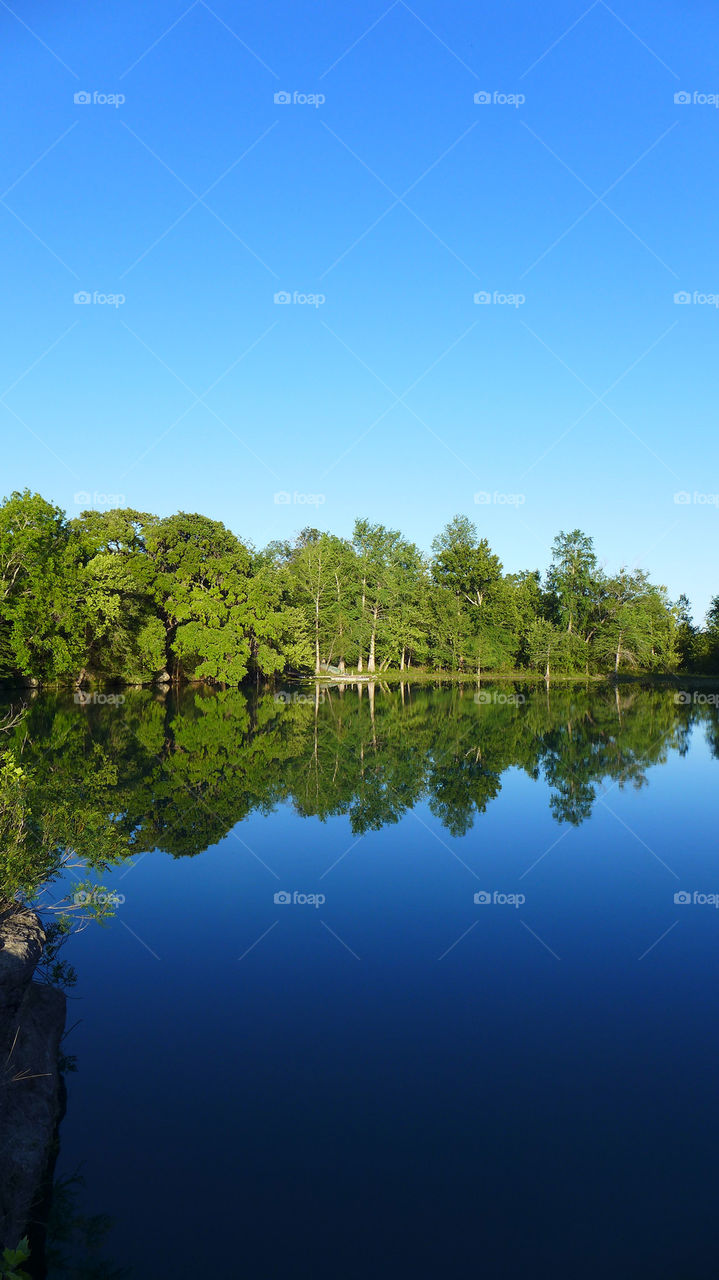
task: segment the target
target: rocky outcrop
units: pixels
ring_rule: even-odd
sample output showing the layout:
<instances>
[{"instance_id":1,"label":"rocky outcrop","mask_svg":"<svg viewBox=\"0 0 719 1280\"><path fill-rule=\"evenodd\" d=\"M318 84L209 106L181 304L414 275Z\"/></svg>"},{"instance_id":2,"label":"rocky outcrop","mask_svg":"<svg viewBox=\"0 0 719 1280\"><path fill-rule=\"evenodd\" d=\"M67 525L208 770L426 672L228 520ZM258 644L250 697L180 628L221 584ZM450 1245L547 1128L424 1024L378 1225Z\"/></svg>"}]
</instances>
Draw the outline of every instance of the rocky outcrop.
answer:
<instances>
[{"instance_id":1,"label":"rocky outcrop","mask_svg":"<svg viewBox=\"0 0 719 1280\"><path fill-rule=\"evenodd\" d=\"M59 1048L65 1024L66 1008L63 992L32 980L46 937L36 914L9 903L0 913L0 1248L14 1247L25 1232L51 1161L62 1097L62 1087L59 1069Z\"/></svg>"}]
</instances>

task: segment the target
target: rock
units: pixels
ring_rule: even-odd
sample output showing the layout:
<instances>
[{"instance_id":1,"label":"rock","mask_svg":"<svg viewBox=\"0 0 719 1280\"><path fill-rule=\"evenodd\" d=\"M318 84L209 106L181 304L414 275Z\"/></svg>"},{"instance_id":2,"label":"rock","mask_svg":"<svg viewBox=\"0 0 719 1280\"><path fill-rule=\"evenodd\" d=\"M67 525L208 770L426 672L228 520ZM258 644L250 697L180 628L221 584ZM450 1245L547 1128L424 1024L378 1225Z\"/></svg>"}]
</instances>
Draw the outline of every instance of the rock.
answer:
<instances>
[{"instance_id":1,"label":"rock","mask_svg":"<svg viewBox=\"0 0 719 1280\"><path fill-rule=\"evenodd\" d=\"M45 933L35 912L23 909L14 903L5 903L0 913L0 1053L4 1048L6 1056L9 1046L8 1041L12 1034L11 1026L41 956L45 940Z\"/></svg>"},{"instance_id":2,"label":"rock","mask_svg":"<svg viewBox=\"0 0 719 1280\"><path fill-rule=\"evenodd\" d=\"M62 1085L59 1069L59 1048L65 1025L66 1004L63 992L32 980L46 938L37 915L10 903L0 917L0 1046L2 1077L0 1081L0 1248L14 1248L26 1230L33 1204L41 1193L52 1155L62 1100Z\"/></svg>"}]
</instances>

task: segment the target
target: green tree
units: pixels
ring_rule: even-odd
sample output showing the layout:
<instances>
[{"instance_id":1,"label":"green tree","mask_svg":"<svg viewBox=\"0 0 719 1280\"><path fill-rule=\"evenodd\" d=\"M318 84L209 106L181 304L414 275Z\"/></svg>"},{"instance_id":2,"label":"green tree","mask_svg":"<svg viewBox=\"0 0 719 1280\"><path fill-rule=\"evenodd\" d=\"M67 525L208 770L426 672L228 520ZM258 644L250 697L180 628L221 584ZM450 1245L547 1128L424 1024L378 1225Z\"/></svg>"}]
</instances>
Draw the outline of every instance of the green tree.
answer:
<instances>
[{"instance_id":1,"label":"green tree","mask_svg":"<svg viewBox=\"0 0 719 1280\"><path fill-rule=\"evenodd\" d=\"M598 567L592 539L578 529L568 533L561 532L553 541L553 559L548 573L547 584L554 619L570 633L585 635L596 601L598 586Z\"/></svg>"},{"instance_id":2,"label":"green tree","mask_svg":"<svg viewBox=\"0 0 719 1280\"><path fill-rule=\"evenodd\" d=\"M27 491L13 493L0 507L0 674L17 674L39 679L52 680L70 676L81 666L84 655L84 607L80 576L80 551L62 512L39 495Z\"/></svg>"},{"instance_id":3,"label":"green tree","mask_svg":"<svg viewBox=\"0 0 719 1280\"><path fill-rule=\"evenodd\" d=\"M702 665L707 672L714 673L719 672L719 595L715 595L712 599L706 616L705 627L701 636L701 655Z\"/></svg>"},{"instance_id":4,"label":"green tree","mask_svg":"<svg viewBox=\"0 0 719 1280\"><path fill-rule=\"evenodd\" d=\"M146 549L145 531L153 522L153 516L128 509L117 509L106 512L89 511L71 523L73 532L82 550L82 580L85 615L85 665L92 676L143 683L162 673L166 660L164 626L157 615L154 589L155 569Z\"/></svg>"},{"instance_id":5,"label":"green tree","mask_svg":"<svg viewBox=\"0 0 719 1280\"><path fill-rule=\"evenodd\" d=\"M611 662L616 675L622 666L649 669L669 667L676 658L674 615L662 589L651 585L646 574L643 570L630 571L623 569L615 577L603 579L599 619L591 635L593 652L603 669Z\"/></svg>"},{"instance_id":6,"label":"green tree","mask_svg":"<svg viewBox=\"0 0 719 1280\"><path fill-rule=\"evenodd\" d=\"M492 552L486 539L478 539L476 526L465 516L457 515L433 541L432 546L434 557L432 568L434 580L474 607L481 609L487 592L501 577L502 565L498 557Z\"/></svg>"},{"instance_id":7,"label":"green tree","mask_svg":"<svg viewBox=\"0 0 719 1280\"><path fill-rule=\"evenodd\" d=\"M148 525L145 535L147 552L154 570L152 587L156 605L164 627L167 660L177 678L205 679L215 683L239 684L247 675L252 651L249 630L250 617L248 599L251 558L249 550L221 523L196 514L179 513Z\"/></svg>"},{"instance_id":8,"label":"green tree","mask_svg":"<svg viewBox=\"0 0 719 1280\"><path fill-rule=\"evenodd\" d=\"M343 586L347 556L346 546L339 538L310 528L302 531L287 556L292 598L296 603L305 634L311 638L312 654L310 660L316 674L320 673L323 663L328 663L339 649L344 657L345 629L345 614L343 608Z\"/></svg>"},{"instance_id":9,"label":"green tree","mask_svg":"<svg viewBox=\"0 0 719 1280\"><path fill-rule=\"evenodd\" d=\"M359 643L358 669L362 671L363 651L367 650L367 671L374 672L377 668L378 639L381 646L384 636L384 625L401 592L401 582L411 564L413 572L418 572L420 556L416 548L397 532L379 524L373 524L365 519L357 519L354 526L353 544L357 557L361 588L357 621L357 632Z\"/></svg>"}]
</instances>

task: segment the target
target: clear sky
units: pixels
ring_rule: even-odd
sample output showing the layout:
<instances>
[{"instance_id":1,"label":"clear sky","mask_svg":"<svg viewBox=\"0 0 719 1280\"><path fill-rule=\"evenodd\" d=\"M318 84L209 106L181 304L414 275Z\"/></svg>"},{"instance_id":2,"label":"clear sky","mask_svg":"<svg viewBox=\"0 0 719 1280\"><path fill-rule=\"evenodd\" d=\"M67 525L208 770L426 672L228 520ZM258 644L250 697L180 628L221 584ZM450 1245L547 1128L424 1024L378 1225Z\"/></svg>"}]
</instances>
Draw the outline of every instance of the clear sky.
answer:
<instances>
[{"instance_id":1,"label":"clear sky","mask_svg":"<svg viewBox=\"0 0 719 1280\"><path fill-rule=\"evenodd\" d=\"M399 528L427 551L435 534L458 510L472 515L509 570L546 566L554 533L579 526L593 535L601 562L643 566L675 596L686 590L698 620L718 587L719 459L716 362L719 309L717 181L719 11L714 3L646 0L515 2L267 0L259 4L129 0L54 6L35 0L0 1L4 66L1 224L5 334L0 356L3 492L28 486L77 515L82 506L120 503L164 515L178 509L210 514L256 545L313 524L347 535L358 514Z\"/></svg>"}]
</instances>

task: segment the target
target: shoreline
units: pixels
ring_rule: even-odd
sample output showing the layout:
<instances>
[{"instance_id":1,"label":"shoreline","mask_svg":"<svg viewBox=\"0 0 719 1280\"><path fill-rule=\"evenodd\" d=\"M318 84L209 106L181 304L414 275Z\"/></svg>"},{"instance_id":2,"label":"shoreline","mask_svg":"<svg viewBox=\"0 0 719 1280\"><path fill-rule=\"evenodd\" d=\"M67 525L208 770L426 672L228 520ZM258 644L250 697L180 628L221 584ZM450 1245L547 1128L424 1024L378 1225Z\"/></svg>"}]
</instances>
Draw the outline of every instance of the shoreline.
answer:
<instances>
[{"instance_id":1,"label":"shoreline","mask_svg":"<svg viewBox=\"0 0 719 1280\"><path fill-rule=\"evenodd\" d=\"M561 683L607 685L653 683L681 687L685 684L713 684L719 686L719 675L645 672L639 673L551 673L548 682L543 673L520 671L507 672L485 671L479 673L403 671L394 669L383 672L331 675L324 673L307 677L296 677L292 682L306 684L327 685L369 683L481 684L502 682L540 685Z\"/></svg>"},{"instance_id":2,"label":"shoreline","mask_svg":"<svg viewBox=\"0 0 719 1280\"><path fill-rule=\"evenodd\" d=\"M502 671L484 670L480 672L432 671L419 669L403 670L394 668L382 671L283 675L259 685L254 679L238 684L220 684L205 680L184 680L180 682L124 682L117 679L88 677L81 687L75 683L54 681L45 683L29 678L25 680L0 680L0 695L24 692L31 697L48 692L73 694L81 707L86 699L79 694L85 694L90 702L92 691L109 690L126 690L147 691L159 695L186 688L219 692L225 689L246 691L260 687L267 690L285 685L309 685L326 686L368 684L458 684L507 683L540 685L553 684L617 685L624 684L651 684L681 687L685 685L719 687L719 674L676 672L616 672L583 673L551 672L548 681L543 672L524 670Z\"/></svg>"}]
</instances>

